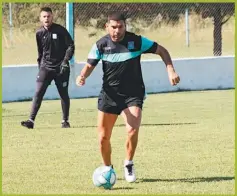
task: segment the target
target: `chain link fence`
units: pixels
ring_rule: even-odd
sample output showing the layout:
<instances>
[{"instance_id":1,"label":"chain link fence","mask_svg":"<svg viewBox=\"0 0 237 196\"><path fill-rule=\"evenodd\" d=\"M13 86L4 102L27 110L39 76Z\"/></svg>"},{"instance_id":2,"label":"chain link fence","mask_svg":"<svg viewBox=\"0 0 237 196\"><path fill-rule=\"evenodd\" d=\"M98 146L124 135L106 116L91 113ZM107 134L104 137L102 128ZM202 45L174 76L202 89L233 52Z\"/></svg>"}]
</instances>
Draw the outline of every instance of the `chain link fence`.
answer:
<instances>
[{"instance_id":1,"label":"chain link fence","mask_svg":"<svg viewBox=\"0 0 237 196\"><path fill-rule=\"evenodd\" d=\"M220 55L234 55L235 26L234 3L74 3L74 25L75 29L74 36L76 49L75 56L75 61L86 61L88 52L93 44L100 38L106 34L105 27L107 14L112 11L121 11L127 16L127 30L144 36L159 43L169 50L173 58L181 58L198 57ZM35 40L35 32L39 25L39 11L41 7L48 6L52 8L54 15L54 21L66 27L66 3L3 3L2 29L3 59L3 65L17 64L36 64L37 52ZM147 54L142 57L144 59L155 59L159 58L157 55Z\"/></svg>"}]
</instances>

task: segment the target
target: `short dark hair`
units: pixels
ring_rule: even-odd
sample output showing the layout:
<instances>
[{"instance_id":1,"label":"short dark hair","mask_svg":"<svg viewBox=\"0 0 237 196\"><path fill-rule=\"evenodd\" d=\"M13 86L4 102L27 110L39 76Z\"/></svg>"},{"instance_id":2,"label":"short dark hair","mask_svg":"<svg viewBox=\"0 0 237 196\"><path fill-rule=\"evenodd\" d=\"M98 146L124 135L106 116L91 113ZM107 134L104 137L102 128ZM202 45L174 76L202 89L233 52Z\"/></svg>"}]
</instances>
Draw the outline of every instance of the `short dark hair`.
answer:
<instances>
[{"instance_id":1,"label":"short dark hair","mask_svg":"<svg viewBox=\"0 0 237 196\"><path fill-rule=\"evenodd\" d=\"M49 7L42 7L40 11L40 13L43 11L52 13L52 9Z\"/></svg>"},{"instance_id":2,"label":"short dark hair","mask_svg":"<svg viewBox=\"0 0 237 196\"><path fill-rule=\"evenodd\" d=\"M108 23L111 19L112 20L118 21L121 20L125 22L126 18L125 15L121 12L112 12L108 14Z\"/></svg>"}]
</instances>

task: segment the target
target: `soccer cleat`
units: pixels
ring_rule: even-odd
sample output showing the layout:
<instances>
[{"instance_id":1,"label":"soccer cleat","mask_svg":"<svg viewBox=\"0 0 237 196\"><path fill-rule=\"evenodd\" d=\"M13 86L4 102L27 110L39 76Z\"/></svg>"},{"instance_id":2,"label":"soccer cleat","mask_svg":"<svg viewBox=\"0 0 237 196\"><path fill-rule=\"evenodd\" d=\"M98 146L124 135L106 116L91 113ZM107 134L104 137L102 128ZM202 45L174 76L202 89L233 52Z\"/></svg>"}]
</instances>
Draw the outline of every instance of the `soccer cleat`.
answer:
<instances>
[{"instance_id":1,"label":"soccer cleat","mask_svg":"<svg viewBox=\"0 0 237 196\"><path fill-rule=\"evenodd\" d=\"M132 183L130 182L135 182L136 181L135 170L134 168L134 164L129 164L124 166L125 176L126 181Z\"/></svg>"},{"instance_id":2,"label":"soccer cleat","mask_svg":"<svg viewBox=\"0 0 237 196\"><path fill-rule=\"evenodd\" d=\"M34 123L31 121L29 120L25 120L27 121L23 121L22 120L21 125L29 129L33 129L34 127Z\"/></svg>"},{"instance_id":3,"label":"soccer cleat","mask_svg":"<svg viewBox=\"0 0 237 196\"><path fill-rule=\"evenodd\" d=\"M70 126L69 122L65 121L63 122L62 123L62 128L70 128Z\"/></svg>"}]
</instances>

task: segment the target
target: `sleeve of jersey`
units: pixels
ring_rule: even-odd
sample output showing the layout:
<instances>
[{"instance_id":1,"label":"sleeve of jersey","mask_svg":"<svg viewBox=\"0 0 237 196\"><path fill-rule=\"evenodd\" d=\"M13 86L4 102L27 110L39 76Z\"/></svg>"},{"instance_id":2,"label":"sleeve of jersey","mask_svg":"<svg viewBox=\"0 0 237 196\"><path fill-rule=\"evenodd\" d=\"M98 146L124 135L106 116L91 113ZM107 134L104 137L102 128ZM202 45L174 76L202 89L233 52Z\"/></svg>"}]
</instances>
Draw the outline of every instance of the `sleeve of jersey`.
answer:
<instances>
[{"instance_id":1,"label":"sleeve of jersey","mask_svg":"<svg viewBox=\"0 0 237 196\"><path fill-rule=\"evenodd\" d=\"M66 29L62 29L64 30L65 39L65 43L67 47L67 49L65 55L64 60L69 61L72 57L74 54L75 48L74 41L73 41L71 36Z\"/></svg>"},{"instance_id":2,"label":"sleeve of jersey","mask_svg":"<svg viewBox=\"0 0 237 196\"><path fill-rule=\"evenodd\" d=\"M141 36L141 43L142 41L141 48L141 53L155 53L157 49L158 45L157 43L146 38Z\"/></svg>"},{"instance_id":3,"label":"sleeve of jersey","mask_svg":"<svg viewBox=\"0 0 237 196\"><path fill-rule=\"evenodd\" d=\"M88 55L87 63L93 66L96 66L100 60L101 59L101 55L96 44L94 44L91 49Z\"/></svg>"},{"instance_id":4,"label":"sleeve of jersey","mask_svg":"<svg viewBox=\"0 0 237 196\"><path fill-rule=\"evenodd\" d=\"M36 33L36 38L38 53L38 58L37 59L38 67L40 67L41 60L43 55L43 50L40 39L39 33Z\"/></svg>"}]
</instances>

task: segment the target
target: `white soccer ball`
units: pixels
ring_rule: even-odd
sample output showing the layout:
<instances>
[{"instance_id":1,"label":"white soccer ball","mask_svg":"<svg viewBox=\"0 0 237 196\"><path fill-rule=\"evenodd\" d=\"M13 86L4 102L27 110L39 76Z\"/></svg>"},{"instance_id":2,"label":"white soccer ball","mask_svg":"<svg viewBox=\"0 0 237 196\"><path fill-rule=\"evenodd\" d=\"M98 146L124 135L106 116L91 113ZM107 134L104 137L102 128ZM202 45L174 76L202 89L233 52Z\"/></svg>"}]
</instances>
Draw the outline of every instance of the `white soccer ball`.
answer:
<instances>
[{"instance_id":1,"label":"white soccer ball","mask_svg":"<svg viewBox=\"0 0 237 196\"><path fill-rule=\"evenodd\" d=\"M93 174L92 180L93 178L93 184L98 187L103 187L105 189L111 189L116 182L116 175L114 169L109 166L101 166L97 168L96 168Z\"/></svg>"}]
</instances>

